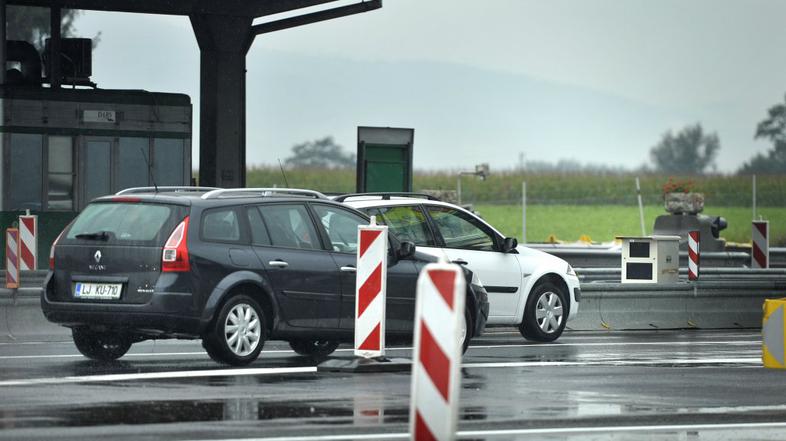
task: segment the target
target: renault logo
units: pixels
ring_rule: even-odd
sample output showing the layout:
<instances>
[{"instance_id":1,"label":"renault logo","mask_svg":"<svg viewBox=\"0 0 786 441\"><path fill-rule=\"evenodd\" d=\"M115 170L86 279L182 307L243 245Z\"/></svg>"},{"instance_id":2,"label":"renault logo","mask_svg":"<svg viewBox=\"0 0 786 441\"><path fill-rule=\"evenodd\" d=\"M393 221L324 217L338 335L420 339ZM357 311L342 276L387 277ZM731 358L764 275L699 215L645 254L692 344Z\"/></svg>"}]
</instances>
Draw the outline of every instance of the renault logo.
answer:
<instances>
[{"instance_id":1,"label":"renault logo","mask_svg":"<svg viewBox=\"0 0 786 441\"><path fill-rule=\"evenodd\" d=\"M97 264L100 263L102 256L102 254L100 250L97 250L94 255L94 259Z\"/></svg>"}]
</instances>

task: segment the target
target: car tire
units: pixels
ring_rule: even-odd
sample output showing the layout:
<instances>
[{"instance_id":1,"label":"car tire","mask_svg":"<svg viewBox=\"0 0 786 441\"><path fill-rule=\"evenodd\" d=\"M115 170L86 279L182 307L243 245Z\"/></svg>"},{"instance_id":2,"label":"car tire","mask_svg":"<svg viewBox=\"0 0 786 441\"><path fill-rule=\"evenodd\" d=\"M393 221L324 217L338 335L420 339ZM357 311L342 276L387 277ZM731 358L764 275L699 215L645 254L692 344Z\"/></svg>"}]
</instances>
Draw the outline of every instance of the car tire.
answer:
<instances>
[{"instance_id":1,"label":"car tire","mask_svg":"<svg viewBox=\"0 0 786 441\"><path fill-rule=\"evenodd\" d=\"M336 350L339 345L339 341L329 340L303 339L305 340L293 340L289 342L290 347L299 355L318 357L322 357L330 355Z\"/></svg>"},{"instance_id":2,"label":"car tire","mask_svg":"<svg viewBox=\"0 0 786 441\"><path fill-rule=\"evenodd\" d=\"M458 338L462 348L462 354L465 354L468 349L469 343L472 338L474 326L474 322L471 314L469 309L465 307L464 320L459 325L459 333Z\"/></svg>"},{"instance_id":3,"label":"car tire","mask_svg":"<svg viewBox=\"0 0 786 441\"><path fill-rule=\"evenodd\" d=\"M133 342L121 335L113 333L92 331L85 329L76 328L72 330L73 341L80 353L89 358L100 361L113 361L118 359L127 353Z\"/></svg>"},{"instance_id":4,"label":"car tire","mask_svg":"<svg viewBox=\"0 0 786 441\"><path fill-rule=\"evenodd\" d=\"M267 330L265 316L261 307L253 298L243 294L238 294L226 301L213 322L211 328L203 337L203 346L211 358L218 362L238 366L246 365L257 359L267 338Z\"/></svg>"},{"instance_id":5,"label":"car tire","mask_svg":"<svg viewBox=\"0 0 786 441\"><path fill-rule=\"evenodd\" d=\"M522 321L519 327L521 335L528 340L540 342L550 342L555 340L563 333L567 320L568 297L562 288L547 281L536 286L529 296L525 308Z\"/></svg>"}]
</instances>

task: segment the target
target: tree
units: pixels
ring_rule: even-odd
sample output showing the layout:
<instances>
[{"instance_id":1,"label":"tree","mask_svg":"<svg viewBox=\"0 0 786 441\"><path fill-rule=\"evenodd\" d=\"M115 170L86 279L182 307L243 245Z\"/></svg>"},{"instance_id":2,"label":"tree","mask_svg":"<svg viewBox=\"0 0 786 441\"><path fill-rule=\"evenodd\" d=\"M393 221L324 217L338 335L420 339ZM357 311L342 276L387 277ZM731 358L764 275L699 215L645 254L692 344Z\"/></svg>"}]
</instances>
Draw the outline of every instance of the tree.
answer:
<instances>
[{"instance_id":1,"label":"tree","mask_svg":"<svg viewBox=\"0 0 786 441\"><path fill-rule=\"evenodd\" d=\"M675 135L670 131L666 132L659 143L650 150L650 155L657 171L678 174L702 174L708 168L715 168L715 159L720 148L719 138L716 133L705 134L700 123L691 126L687 126Z\"/></svg>"},{"instance_id":2,"label":"tree","mask_svg":"<svg viewBox=\"0 0 786 441\"><path fill-rule=\"evenodd\" d=\"M286 158L285 163L292 166L297 167L332 168L349 168L355 166L355 155L343 153L343 149L340 145L336 144L330 135L324 138L295 145L292 149L292 156Z\"/></svg>"},{"instance_id":3,"label":"tree","mask_svg":"<svg viewBox=\"0 0 786 441\"><path fill-rule=\"evenodd\" d=\"M786 172L786 94L784 97L784 103L777 104L768 110L768 117L757 125L757 127L754 139L764 138L770 140L773 144L773 148L765 154L759 153L741 167L738 172L739 174L768 173L782 173Z\"/></svg>"},{"instance_id":4,"label":"tree","mask_svg":"<svg viewBox=\"0 0 786 441\"><path fill-rule=\"evenodd\" d=\"M35 45L39 51L43 49L46 38L50 36L50 12L49 8L41 7L32 7L12 5L8 5L6 10L7 12L7 40L20 40L27 41ZM71 9L62 9L62 23L61 32L63 37L67 37L74 36L76 29L74 25L75 19L82 11ZM94 39L95 44L98 39Z\"/></svg>"}]
</instances>

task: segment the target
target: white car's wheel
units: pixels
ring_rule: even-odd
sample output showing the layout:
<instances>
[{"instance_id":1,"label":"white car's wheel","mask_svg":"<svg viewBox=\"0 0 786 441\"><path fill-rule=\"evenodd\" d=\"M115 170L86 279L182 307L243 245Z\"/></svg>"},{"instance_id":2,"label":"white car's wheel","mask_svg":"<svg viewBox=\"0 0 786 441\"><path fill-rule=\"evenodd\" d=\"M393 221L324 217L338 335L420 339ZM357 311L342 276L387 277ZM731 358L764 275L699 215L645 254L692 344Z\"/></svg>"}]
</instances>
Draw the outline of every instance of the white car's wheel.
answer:
<instances>
[{"instance_id":1,"label":"white car's wheel","mask_svg":"<svg viewBox=\"0 0 786 441\"><path fill-rule=\"evenodd\" d=\"M522 322L519 328L522 335L529 340L547 342L556 340L562 333L565 327L567 319L567 296L560 287L552 283L542 283L535 287L529 297L526 305Z\"/></svg>"}]
</instances>

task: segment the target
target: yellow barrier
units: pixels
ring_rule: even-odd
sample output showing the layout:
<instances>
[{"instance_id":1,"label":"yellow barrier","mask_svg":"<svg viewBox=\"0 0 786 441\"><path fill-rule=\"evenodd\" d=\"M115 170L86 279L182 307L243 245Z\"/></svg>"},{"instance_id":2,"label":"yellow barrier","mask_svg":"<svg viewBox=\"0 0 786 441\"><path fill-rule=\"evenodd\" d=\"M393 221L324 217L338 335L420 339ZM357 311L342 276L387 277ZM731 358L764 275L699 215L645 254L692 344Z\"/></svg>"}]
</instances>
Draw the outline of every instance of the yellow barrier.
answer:
<instances>
[{"instance_id":1,"label":"yellow barrier","mask_svg":"<svg viewBox=\"0 0 786 441\"><path fill-rule=\"evenodd\" d=\"M784 306L786 306L786 298L782 299L766 299L763 306L764 318L763 316L762 333L763 340L762 349L762 359L763 363L766 368L781 369L786 369L786 360L783 358L786 352L784 335L786 334L786 328L784 325Z\"/></svg>"}]
</instances>

